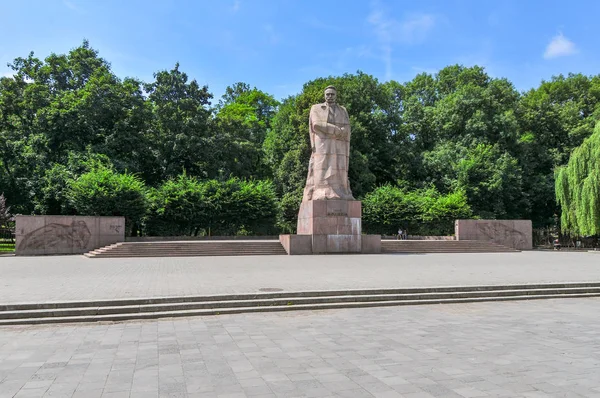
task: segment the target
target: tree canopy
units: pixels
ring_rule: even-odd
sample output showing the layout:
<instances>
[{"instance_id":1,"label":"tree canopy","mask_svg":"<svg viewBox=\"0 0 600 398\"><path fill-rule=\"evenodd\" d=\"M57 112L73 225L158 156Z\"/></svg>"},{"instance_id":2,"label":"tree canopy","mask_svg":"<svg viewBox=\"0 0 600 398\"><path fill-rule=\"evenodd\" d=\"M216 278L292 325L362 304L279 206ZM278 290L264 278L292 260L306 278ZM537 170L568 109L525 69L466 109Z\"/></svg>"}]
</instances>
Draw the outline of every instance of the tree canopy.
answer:
<instances>
[{"instance_id":1,"label":"tree canopy","mask_svg":"<svg viewBox=\"0 0 600 398\"><path fill-rule=\"evenodd\" d=\"M176 62L171 69L158 71L150 82L116 76L109 63L86 41L66 54L52 54L41 60L31 53L10 63L14 76L0 78L0 187L13 214L77 214L93 212L94 197L84 191L100 184L129 184L144 195L145 211L136 217L144 233L205 233L209 230L231 233L293 232L310 156L308 116L311 105L322 102L324 88L333 83L338 89L338 101L348 109L352 128L349 178L354 197L363 201L374 223L364 225L370 231L383 233L398 217L430 225L428 231L448 232L448 216L459 213L482 218L528 218L538 227L550 226L562 208L562 229L574 233L597 234L594 216L597 174L594 125L600 118L600 76L573 74L556 76L525 92L518 92L508 79L491 77L481 66L450 65L433 74L421 73L408 82L381 81L363 72L317 78L305 83L299 93L280 100L244 82L234 82L216 102L207 86L188 76ZM226 221L211 219L217 206L229 206L233 196L248 206L221 213ZM386 223L377 221L386 207L391 205ZM232 223L233 211L246 218ZM401 208L413 209L409 218Z\"/></svg>"}]
</instances>

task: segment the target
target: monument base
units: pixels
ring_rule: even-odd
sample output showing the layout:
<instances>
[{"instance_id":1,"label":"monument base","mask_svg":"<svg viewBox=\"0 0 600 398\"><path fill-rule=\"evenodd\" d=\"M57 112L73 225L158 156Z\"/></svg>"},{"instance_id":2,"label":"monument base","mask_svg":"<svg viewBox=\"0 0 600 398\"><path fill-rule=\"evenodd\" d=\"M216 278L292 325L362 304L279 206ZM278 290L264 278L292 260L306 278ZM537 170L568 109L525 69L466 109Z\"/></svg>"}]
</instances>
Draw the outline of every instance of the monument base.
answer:
<instances>
[{"instance_id":1,"label":"monument base","mask_svg":"<svg viewBox=\"0 0 600 398\"><path fill-rule=\"evenodd\" d=\"M381 249L381 235L361 235L361 202L354 200L312 200L302 202L298 216L297 235L280 235L280 241L289 254L315 254L338 253L379 253Z\"/></svg>"},{"instance_id":2,"label":"monument base","mask_svg":"<svg viewBox=\"0 0 600 398\"><path fill-rule=\"evenodd\" d=\"M286 251L288 255L300 255L345 253L338 251L332 251L328 252L318 251L323 248L317 247L317 251L313 251L313 235L299 235L287 234L285 235L280 235L279 240ZM348 252L350 253L373 254L381 253L381 235L360 235L361 247L360 251Z\"/></svg>"},{"instance_id":3,"label":"monument base","mask_svg":"<svg viewBox=\"0 0 600 398\"><path fill-rule=\"evenodd\" d=\"M299 213L297 235L312 235L312 253L361 253L361 202L344 200L311 200L302 202Z\"/></svg>"}]
</instances>

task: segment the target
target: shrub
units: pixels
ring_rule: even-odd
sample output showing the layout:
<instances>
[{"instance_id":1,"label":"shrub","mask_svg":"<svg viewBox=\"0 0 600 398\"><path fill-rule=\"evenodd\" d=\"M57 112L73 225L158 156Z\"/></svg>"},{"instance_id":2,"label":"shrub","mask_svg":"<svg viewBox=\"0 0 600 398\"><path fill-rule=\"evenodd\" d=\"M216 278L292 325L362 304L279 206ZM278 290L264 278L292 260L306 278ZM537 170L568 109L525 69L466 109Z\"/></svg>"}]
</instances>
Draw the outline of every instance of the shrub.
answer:
<instances>
[{"instance_id":1,"label":"shrub","mask_svg":"<svg viewBox=\"0 0 600 398\"><path fill-rule=\"evenodd\" d=\"M166 182L150 193L151 211L147 221L147 234L156 236L199 235L263 235L276 233L277 202L273 185L268 181L246 181L235 178L222 182L216 180L200 181L184 174Z\"/></svg>"},{"instance_id":2,"label":"shrub","mask_svg":"<svg viewBox=\"0 0 600 398\"><path fill-rule=\"evenodd\" d=\"M73 207L79 215L100 216L125 216L127 231L130 232L133 225L139 223L147 212L148 208L145 185L140 179L129 173L120 174L109 168L101 167L83 174L74 180L70 181L66 196Z\"/></svg>"},{"instance_id":3,"label":"shrub","mask_svg":"<svg viewBox=\"0 0 600 398\"><path fill-rule=\"evenodd\" d=\"M366 195L363 201L363 230L368 233L395 235L398 228L407 229L412 235L452 235L455 219L467 218L472 215L465 193L461 191L454 192L443 196L434 188L409 191L407 189L385 184Z\"/></svg>"}]
</instances>

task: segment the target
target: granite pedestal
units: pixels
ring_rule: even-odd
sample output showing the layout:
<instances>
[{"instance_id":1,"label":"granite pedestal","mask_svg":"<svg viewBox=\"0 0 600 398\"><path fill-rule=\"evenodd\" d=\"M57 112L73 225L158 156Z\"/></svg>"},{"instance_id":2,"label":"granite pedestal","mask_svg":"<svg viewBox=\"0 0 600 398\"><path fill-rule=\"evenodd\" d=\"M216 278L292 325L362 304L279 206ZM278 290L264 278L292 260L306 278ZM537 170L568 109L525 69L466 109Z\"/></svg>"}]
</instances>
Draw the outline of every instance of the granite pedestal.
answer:
<instances>
[{"instance_id":1,"label":"granite pedestal","mask_svg":"<svg viewBox=\"0 0 600 398\"><path fill-rule=\"evenodd\" d=\"M361 202L354 200L311 200L302 202L298 216L297 235L281 235L280 240L288 254L315 254L338 253L380 253L381 237L377 235L361 235Z\"/></svg>"}]
</instances>

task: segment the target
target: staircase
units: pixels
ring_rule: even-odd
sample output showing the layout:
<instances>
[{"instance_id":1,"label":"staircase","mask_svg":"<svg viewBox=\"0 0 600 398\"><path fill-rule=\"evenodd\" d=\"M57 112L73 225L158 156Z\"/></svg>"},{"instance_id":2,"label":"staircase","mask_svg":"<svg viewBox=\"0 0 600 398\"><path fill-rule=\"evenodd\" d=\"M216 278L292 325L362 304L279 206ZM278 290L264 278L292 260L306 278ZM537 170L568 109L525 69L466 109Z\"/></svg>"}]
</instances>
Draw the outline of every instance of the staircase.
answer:
<instances>
[{"instance_id":1,"label":"staircase","mask_svg":"<svg viewBox=\"0 0 600 398\"><path fill-rule=\"evenodd\" d=\"M501 245L487 241L465 240L382 240L381 249L383 253L470 253L493 252L517 252L517 250Z\"/></svg>"},{"instance_id":2,"label":"staircase","mask_svg":"<svg viewBox=\"0 0 600 398\"><path fill-rule=\"evenodd\" d=\"M236 256L259 255L287 255L286 251L278 240L211 240L207 241L163 241L141 242L122 242L103 247L84 254L88 258L96 258L141 257L173 257L196 256ZM516 252L517 250L497 244L485 241L425 240L382 240L381 253L465 253L488 252Z\"/></svg>"},{"instance_id":3,"label":"staircase","mask_svg":"<svg viewBox=\"0 0 600 398\"><path fill-rule=\"evenodd\" d=\"M86 256L92 258L137 257L172 257L195 256L236 256L259 255L287 255L286 251L278 240L237 240L233 241L217 240L212 241L167 241L145 242L124 242L114 244L94 250L84 254Z\"/></svg>"},{"instance_id":4,"label":"staircase","mask_svg":"<svg viewBox=\"0 0 600 398\"><path fill-rule=\"evenodd\" d=\"M191 297L173 297L107 300L29 304L12 304L0 305L0 326L76 322L118 321L174 317L299 310L313 310L411 305L439 304L538 299L579 298L600 297L600 283L595 282L580 283L474 286L358 290L260 293Z\"/></svg>"}]
</instances>

